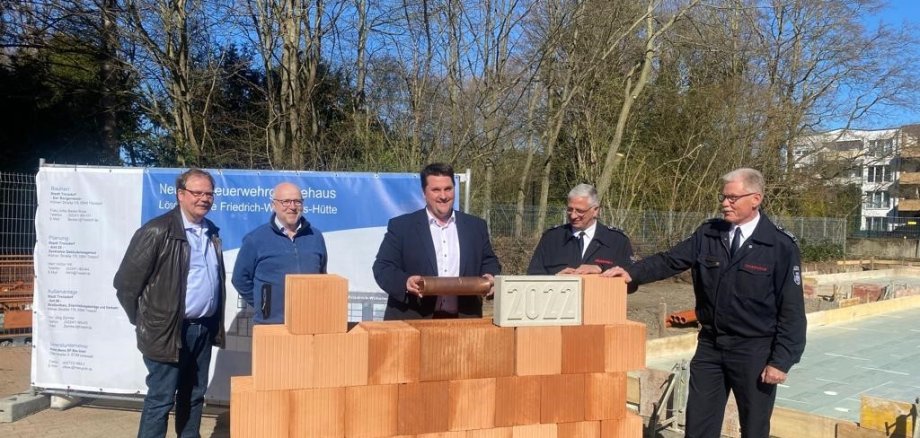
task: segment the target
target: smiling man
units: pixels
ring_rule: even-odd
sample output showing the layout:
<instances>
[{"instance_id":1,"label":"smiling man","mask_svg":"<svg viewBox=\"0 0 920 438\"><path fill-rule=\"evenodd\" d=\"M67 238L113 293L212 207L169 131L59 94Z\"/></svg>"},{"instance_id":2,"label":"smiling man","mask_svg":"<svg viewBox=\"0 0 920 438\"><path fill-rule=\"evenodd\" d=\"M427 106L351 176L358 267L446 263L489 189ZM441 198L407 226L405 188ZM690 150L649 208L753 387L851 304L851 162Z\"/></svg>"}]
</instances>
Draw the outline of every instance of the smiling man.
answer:
<instances>
[{"instance_id":1,"label":"smiling man","mask_svg":"<svg viewBox=\"0 0 920 438\"><path fill-rule=\"evenodd\" d=\"M544 232L535 250L527 270L527 275L580 274L599 274L605 269L615 266L625 266L632 263L633 251L629 239L623 231L617 228L603 225L597 219L600 211L597 190L589 184L579 184L568 193L566 214L568 220L567 224L554 227Z\"/></svg>"},{"instance_id":2,"label":"smiling man","mask_svg":"<svg viewBox=\"0 0 920 438\"><path fill-rule=\"evenodd\" d=\"M271 203L273 212L267 222L252 231L244 237L233 271L232 283L244 300L255 309L253 322L259 324L280 324L284 322L285 278L286 274L326 274L328 258L323 234L303 217L303 199L301 189L293 183L282 182L273 189Z\"/></svg>"},{"instance_id":3,"label":"smiling man","mask_svg":"<svg viewBox=\"0 0 920 438\"><path fill-rule=\"evenodd\" d=\"M182 437L198 437L204 397L207 387L212 344L223 348L225 335L223 319L225 299L223 255L217 226L205 217L214 202L214 181L210 174L199 169L189 169L176 179L177 206L172 211L152 219L135 232L114 279L117 296L130 321L136 328L137 345L148 371L146 380L147 388L138 433L138 437L164 437L167 430L169 413L175 403L175 433Z\"/></svg>"},{"instance_id":4,"label":"smiling man","mask_svg":"<svg viewBox=\"0 0 920 438\"><path fill-rule=\"evenodd\" d=\"M633 284L643 284L666 278L688 269L692 270L697 316L701 325L696 352L690 364L690 388L687 402L686 437L719 438L729 391L734 394L738 407L742 437L768 437L777 384L783 384L791 367L800 360L805 346L806 323L800 265L800 253L795 239L791 234L772 223L759 209L763 200L764 178L758 170L741 168L724 175L722 191L718 196L723 218L707 221L692 235L668 251L651 256L625 268L617 267L605 271L602 275L620 277Z\"/></svg>"},{"instance_id":5,"label":"smiling man","mask_svg":"<svg viewBox=\"0 0 920 438\"><path fill-rule=\"evenodd\" d=\"M482 298L477 296L423 296L421 292L421 277L426 276L455 277L460 276L482 276L490 280L500 273L500 264L492 249L486 223L482 219L454 210L455 189L453 168L447 164L436 163L427 165L420 173L422 190L426 205L423 209L391 219L373 265L373 271L376 282L389 296L384 318L388 320L403 319L482 317Z\"/></svg>"}]
</instances>

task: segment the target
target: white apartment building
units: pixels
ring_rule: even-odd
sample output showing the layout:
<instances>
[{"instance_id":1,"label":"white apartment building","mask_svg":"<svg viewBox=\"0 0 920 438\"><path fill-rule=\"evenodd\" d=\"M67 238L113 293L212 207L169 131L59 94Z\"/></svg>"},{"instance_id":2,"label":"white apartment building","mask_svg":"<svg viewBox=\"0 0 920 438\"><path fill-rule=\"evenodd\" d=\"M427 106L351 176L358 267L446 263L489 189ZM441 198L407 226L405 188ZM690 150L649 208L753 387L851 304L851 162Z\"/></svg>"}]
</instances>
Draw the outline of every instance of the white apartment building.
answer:
<instances>
[{"instance_id":1,"label":"white apartment building","mask_svg":"<svg viewBox=\"0 0 920 438\"><path fill-rule=\"evenodd\" d=\"M817 173L826 177L830 176L837 183L858 185L862 194L861 217L860 230L891 231L900 223L892 219L899 216L899 192L898 187L901 143L904 141L903 128L873 130L838 129L801 138L793 147L794 167L804 169L812 168ZM917 202L920 208L920 193ZM920 173L918 173L918 183L920 183Z\"/></svg>"}]
</instances>

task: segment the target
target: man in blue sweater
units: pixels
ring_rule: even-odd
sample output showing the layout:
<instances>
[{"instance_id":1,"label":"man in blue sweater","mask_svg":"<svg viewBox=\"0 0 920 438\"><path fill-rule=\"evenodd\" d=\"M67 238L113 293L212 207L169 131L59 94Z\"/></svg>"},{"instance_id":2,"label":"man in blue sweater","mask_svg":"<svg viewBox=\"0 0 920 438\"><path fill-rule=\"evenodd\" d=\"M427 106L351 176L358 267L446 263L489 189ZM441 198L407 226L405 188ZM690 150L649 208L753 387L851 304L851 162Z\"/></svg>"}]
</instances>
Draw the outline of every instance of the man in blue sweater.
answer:
<instances>
[{"instance_id":1,"label":"man in blue sweater","mask_svg":"<svg viewBox=\"0 0 920 438\"><path fill-rule=\"evenodd\" d=\"M325 274L327 269L327 253L324 239L320 231L311 225L303 216L303 198L300 188L294 184L285 182L276 186L273 192L272 203L273 213L267 223L260 226L245 236L236 260L231 282L245 301L255 309L254 324L280 324L284 322L284 297L285 278L286 274Z\"/></svg>"}]
</instances>

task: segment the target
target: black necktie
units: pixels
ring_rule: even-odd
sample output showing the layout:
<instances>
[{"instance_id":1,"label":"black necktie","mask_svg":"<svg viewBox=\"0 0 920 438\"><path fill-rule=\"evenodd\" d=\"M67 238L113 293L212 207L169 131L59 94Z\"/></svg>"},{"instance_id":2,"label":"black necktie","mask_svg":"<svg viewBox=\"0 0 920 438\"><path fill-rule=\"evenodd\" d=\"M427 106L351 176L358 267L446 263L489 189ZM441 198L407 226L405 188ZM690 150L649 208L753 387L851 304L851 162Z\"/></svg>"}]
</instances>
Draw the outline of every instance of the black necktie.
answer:
<instances>
[{"instance_id":1,"label":"black necktie","mask_svg":"<svg viewBox=\"0 0 920 438\"><path fill-rule=\"evenodd\" d=\"M730 254L733 259L738 250L740 246L741 240L741 230L739 226L735 230L731 244Z\"/></svg>"},{"instance_id":2,"label":"black necktie","mask_svg":"<svg viewBox=\"0 0 920 438\"><path fill-rule=\"evenodd\" d=\"M577 234L578 247L579 255L579 259L583 258L584 248L584 239L585 233L586 232L582 231L581 232Z\"/></svg>"}]
</instances>

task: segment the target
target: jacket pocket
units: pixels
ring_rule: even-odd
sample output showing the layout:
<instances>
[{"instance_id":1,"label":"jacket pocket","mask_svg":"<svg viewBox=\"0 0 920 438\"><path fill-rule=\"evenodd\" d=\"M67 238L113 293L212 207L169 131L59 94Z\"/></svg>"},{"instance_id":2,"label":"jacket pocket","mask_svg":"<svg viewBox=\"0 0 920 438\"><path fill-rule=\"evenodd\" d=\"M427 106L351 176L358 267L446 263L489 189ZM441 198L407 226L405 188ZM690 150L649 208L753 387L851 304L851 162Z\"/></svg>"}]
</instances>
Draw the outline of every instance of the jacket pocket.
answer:
<instances>
[{"instance_id":1,"label":"jacket pocket","mask_svg":"<svg viewBox=\"0 0 920 438\"><path fill-rule=\"evenodd\" d=\"M772 296L773 280L773 270L771 265L760 263L756 262L744 262L738 269L738 275L736 281L736 291L738 296L742 298L762 301L766 302Z\"/></svg>"}]
</instances>

